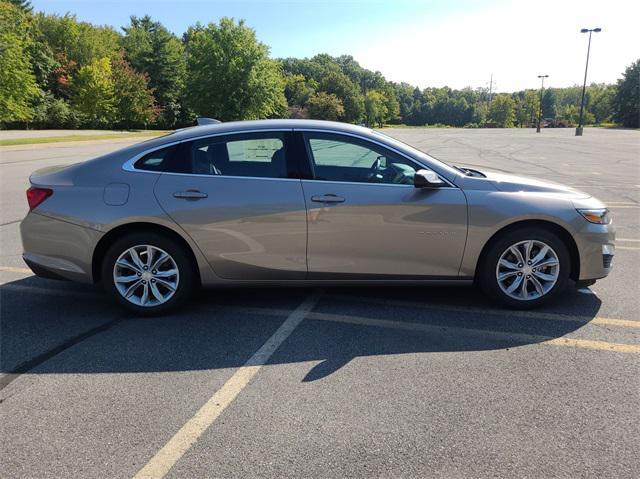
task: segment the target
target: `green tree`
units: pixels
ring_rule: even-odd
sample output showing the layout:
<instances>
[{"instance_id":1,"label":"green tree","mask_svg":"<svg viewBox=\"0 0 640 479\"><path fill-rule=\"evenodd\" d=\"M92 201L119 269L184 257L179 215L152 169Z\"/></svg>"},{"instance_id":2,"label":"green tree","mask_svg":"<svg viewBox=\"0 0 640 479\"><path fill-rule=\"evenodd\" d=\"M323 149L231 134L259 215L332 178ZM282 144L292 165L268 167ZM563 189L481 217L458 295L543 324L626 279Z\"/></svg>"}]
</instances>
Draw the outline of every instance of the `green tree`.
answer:
<instances>
[{"instance_id":1,"label":"green tree","mask_svg":"<svg viewBox=\"0 0 640 479\"><path fill-rule=\"evenodd\" d=\"M127 60L137 71L147 73L149 80L149 85L152 90L160 112L158 122L160 126L169 128L186 119L186 114L182 106L186 76L186 63L183 45L177 37L170 32L159 22L155 22L148 15L141 18L132 15L129 27L123 27L125 34L121 41Z\"/></svg>"},{"instance_id":2,"label":"green tree","mask_svg":"<svg viewBox=\"0 0 640 479\"><path fill-rule=\"evenodd\" d=\"M139 125L146 125L153 122L159 113L152 93L148 86L148 77L144 74L136 72L127 61L122 58L115 61L113 65L113 78L115 98L114 101L115 117L119 123L128 128Z\"/></svg>"},{"instance_id":3,"label":"green tree","mask_svg":"<svg viewBox=\"0 0 640 479\"><path fill-rule=\"evenodd\" d=\"M387 118L388 114L388 110L386 104L386 98L380 91L372 90L365 95L365 119L367 126L382 126Z\"/></svg>"},{"instance_id":4,"label":"green tree","mask_svg":"<svg viewBox=\"0 0 640 479\"><path fill-rule=\"evenodd\" d=\"M313 79L306 80L302 74L287 74L285 77L285 87L284 91L287 102L291 106L297 106L304 107L309 98L314 94L316 89L318 86L317 82Z\"/></svg>"},{"instance_id":5,"label":"green tree","mask_svg":"<svg viewBox=\"0 0 640 479\"><path fill-rule=\"evenodd\" d=\"M640 125L640 59L638 59L627 68L622 78L617 81L617 90L613 100L614 120L629 128L638 128Z\"/></svg>"},{"instance_id":6,"label":"green tree","mask_svg":"<svg viewBox=\"0 0 640 479\"><path fill-rule=\"evenodd\" d=\"M33 114L31 103L40 94L34 74L31 68L31 60L28 53L31 40L28 35L29 23L29 18L23 9L10 3L2 1L0 5L0 123L5 123L29 120Z\"/></svg>"},{"instance_id":7,"label":"green tree","mask_svg":"<svg viewBox=\"0 0 640 479\"><path fill-rule=\"evenodd\" d=\"M268 57L268 47L257 40L254 30L245 26L243 20L237 23L231 18L221 18L219 25L211 23L207 26L198 25L190 27L186 35L187 49L187 91L186 98L189 105L197 114L214 117L223 121L245 119L253 119L279 117L286 115L286 100L284 94L284 79L278 63Z\"/></svg>"},{"instance_id":8,"label":"green tree","mask_svg":"<svg viewBox=\"0 0 640 479\"><path fill-rule=\"evenodd\" d=\"M23 11L27 13L31 13L33 9L32 5L30 0L3 0L23 10Z\"/></svg>"},{"instance_id":9,"label":"green tree","mask_svg":"<svg viewBox=\"0 0 640 479\"><path fill-rule=\"evenodd\" d=\"M71 83L72 101L75 108L86 116L91 124L97 126L105 126L111 123L115 118L115 94L111 62L108 57L92 61L87 65L81 67L73 78Z\"/></svg>"},{"instance_id":10,"label":"green tree","mask_svg":"<svg viewBox=\"0 0 640 479\"><path fill-rule=\"evenodd\" d=\"M544 91L542 98L542 117L545 118L555 119L557 115L557 94L555 89L549 88Z\"/></svg>"},{"instance_id":11,"label":"green tree","mask_svg":"<svg viewBox=\"0 0 640 479\"><path fill-rule=\"evenodd\" d=\"M590 93L589 113L593 114L595 123L600 124L604 122L610 121L613 113L613 103L616 91L615 87L611 85L601 84L593 84L589 87Z\"/></svg>"},{"instance_id":12,"label":"green tree","mask_svg":"<svg viewBox=\"0 0 640 479\"><path fill-rule=\"evenodd\" d=\"M517 93L516 110L516 118L517 124L521 127L529 127L535 125L538 116L540 101L540 97L538 92L534 90L525 90L527 91Z\"/></svg>"},{"instance_id":13,"label":"green tree","mask_svg":"<svg viewBox=\"0 0 640 479\"><path fill-rule=\"evenodd\" d=\"M79 22L75 15L67 14L63 16L38 13L35 18L38 30L43 42L55 53L64 54L67 59L80 65L85 65L97 59L106 58L114 60L119 56L119 35L113 28L105 26L95 26L87 22Z\"/></svg>"},{"instance_id":14,"label":"green tree","mask_svg":"<svg viewBox=\"0 0 640 479\"><path fill-rule=\"evenodd\" d=\"M496 123L498 127L505 128L510 128L514 126L515 114L515 101L508 95L504 94L500 94L493 99L490 111L490 117L492 121Z\"/></svg>"},{"instance_id":15,"label":"green tree","mask_svg":"<svg viewBox=\"0 0 640 479\"><path fill-rule=\"evenodd\" d=\"M310 97L307 103L308 116L313 119L336 121L342 118L345 114L344 107L341 100L334 94L323 92L318 92Z\"/></svg>"}]
</instances>

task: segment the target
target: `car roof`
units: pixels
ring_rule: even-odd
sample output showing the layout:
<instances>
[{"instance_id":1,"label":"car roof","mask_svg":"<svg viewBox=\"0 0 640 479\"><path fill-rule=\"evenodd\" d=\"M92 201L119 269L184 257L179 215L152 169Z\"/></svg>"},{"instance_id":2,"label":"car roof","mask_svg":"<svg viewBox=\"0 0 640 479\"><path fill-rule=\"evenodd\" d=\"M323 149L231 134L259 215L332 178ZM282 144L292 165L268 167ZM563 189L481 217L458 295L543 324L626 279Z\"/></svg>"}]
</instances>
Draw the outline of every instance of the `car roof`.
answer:
<instances>
[{"instance_id":1,"label":"car roof","mask_svg":"<svg viewBox=\"0 0 640 479\"><path fill-rule=\"evenodd\" d=\"M225 122L221 123L190 127L177 130L162 138L172 141L182 141L191 138L228 133L239 133L246 131L280 129L307 129L349 132L367 135L371 135L371 129L360 126L346 123L318 120L290 119L272 119L270 120L257 120Z\"/></svg>"}]
</instances>

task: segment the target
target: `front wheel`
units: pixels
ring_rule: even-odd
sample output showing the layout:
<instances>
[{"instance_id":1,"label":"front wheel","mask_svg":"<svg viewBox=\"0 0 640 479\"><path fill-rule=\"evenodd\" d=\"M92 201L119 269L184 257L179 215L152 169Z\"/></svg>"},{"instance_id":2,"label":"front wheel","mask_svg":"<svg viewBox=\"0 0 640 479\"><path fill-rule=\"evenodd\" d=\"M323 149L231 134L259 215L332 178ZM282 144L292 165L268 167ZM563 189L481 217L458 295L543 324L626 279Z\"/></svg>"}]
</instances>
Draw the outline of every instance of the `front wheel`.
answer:
<instances>
[{"instance_id":1,"label":"front wheel","mask_svg":"<svg viewBox=\"0 0 640 479\"><path fill-rule=\"evenodd\" d=\"M174 309L185 301L193 288L193 268L189 259L182 247L167 237L154 233L135 233L123 237L116 241L107 252L103 261L102 278L106 291L128 310L136 314L148 316L162 314Z\"/></svg>"},{"instance_id":2,"label":"front wheel","mask_svg":"<svg viewBox=\"0 0 640 479\"><path fill-rule=\"evenodd\" d=\"M490 296L513 308L526 309L543 305L559 294L566 288L570 272L570 262L569 253L563 241L554 234L544 229L532 228L524 228L506 233L491 245L484 258L479 274L481 287Z\"/></svg>"}]
</instances>

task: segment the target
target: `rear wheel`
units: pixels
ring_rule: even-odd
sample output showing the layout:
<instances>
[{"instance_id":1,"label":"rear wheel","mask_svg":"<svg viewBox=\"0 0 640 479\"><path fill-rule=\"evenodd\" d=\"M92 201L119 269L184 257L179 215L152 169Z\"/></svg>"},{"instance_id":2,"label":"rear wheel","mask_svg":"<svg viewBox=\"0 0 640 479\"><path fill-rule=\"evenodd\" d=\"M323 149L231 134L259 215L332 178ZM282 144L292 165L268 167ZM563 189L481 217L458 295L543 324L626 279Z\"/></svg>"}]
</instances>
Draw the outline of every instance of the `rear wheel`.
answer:
<instances>
[{"instance_id":1,"label":"rear wheel","mask_svg":"<svg viewBox=\"0 0 640 479\"><path fill-rule=\"evenodd\" d=\"M562 240L551 232L538 228L522 228L504 234L491 245L484 258L479 275L481 288L490 296L513 308L526 309L543 305L558 295L566 288L570 272L570 259L568 249Z\"/></svg>"},{"instance_id":2,"label":"rear wheel","mask_svg":"<svg viewBox=\"0 0 640 479\"><path fill-rule=\"evenodd\" d=\"M102 280L106 290L120 304L130 311L140 315L157 315L173 310L186 300L194 286L194 273L192 264L183 248L172 240L156 233L145 233L141 232L124 236L115 242L106 253L102 267Z\"/></svg>"}]
</instances>

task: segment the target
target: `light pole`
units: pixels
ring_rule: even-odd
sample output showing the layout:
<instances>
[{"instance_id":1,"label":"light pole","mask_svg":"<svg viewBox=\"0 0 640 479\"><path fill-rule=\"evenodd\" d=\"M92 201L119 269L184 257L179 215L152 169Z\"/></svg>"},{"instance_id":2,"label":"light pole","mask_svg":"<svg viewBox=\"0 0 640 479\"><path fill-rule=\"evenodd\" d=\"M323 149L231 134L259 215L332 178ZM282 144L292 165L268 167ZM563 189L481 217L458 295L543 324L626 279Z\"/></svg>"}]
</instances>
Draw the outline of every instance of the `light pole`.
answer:
<instances>
[{"instance_id":1,"label":"light pole","mask_svg":"<svg viewBox=\"0 0 640 479\"><path fill-rule=\"evenodd\" d=\"M584 33L589 33L588 47L587 54L583 87L582 91L580 111L579 120L579 124L576 130L575 136L582 136L583 132L583 117L585 96L587 75L589 59L590 50L591 38L593 32L600 32L601 28L588 29L584 28L579 32Z\"/></svg>"},{"instance_id":2,"label":"light pole","mask_svg":"<svg viewBox=\"0 0 640 479\"><path fill-rule=\"evenodd\" d=\"M542 104L542 100L544 87L544 79L549 77L547 76L550 76L545 74L546 75L538 75L538 78L542 79L541 80L541 86L540 95L539 108L537 126L536 132L540 134L541 128Z\"/></svg>"}]
</instances>

